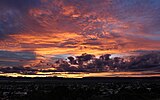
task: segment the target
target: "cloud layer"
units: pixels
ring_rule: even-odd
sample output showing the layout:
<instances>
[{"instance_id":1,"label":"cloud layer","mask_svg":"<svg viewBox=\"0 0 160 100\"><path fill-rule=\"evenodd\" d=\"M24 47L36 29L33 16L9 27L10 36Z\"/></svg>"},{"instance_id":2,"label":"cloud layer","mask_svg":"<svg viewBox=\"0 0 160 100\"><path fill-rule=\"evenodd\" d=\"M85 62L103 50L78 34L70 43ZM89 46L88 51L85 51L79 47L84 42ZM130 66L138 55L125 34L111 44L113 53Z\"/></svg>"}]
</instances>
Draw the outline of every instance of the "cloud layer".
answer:
<instances>
[{"instance_id":1,"label":"cloud layer","mask_svg":"<svg viewBox=\"0 0 160 100\"><path fill-rule=\"evenodd\" d=\"M4 65L9 61L13 61L12 57L14 57L14 60L19 60L25 57L31 57L30 61L31 60L44 59L50 59L56 55L63 55L67 54L74 55L85 53L90 53L95 55L99 55L109 53L118 53L134 51L139 50L160 50L160 1L158 0L97 0L33 0L29 0L25 1L19 0L1 0L0 3L0 50L4 50L0 54L1 59L3 59L0 64L0 65ZM8 52L9 56L2 55L4 52ZM14 63L9 64L17 65L18 61L14 61ZM17 55L20 51L23 56ZM28 64L28 61L24 62Z\"/></svg>"}]
</instances>

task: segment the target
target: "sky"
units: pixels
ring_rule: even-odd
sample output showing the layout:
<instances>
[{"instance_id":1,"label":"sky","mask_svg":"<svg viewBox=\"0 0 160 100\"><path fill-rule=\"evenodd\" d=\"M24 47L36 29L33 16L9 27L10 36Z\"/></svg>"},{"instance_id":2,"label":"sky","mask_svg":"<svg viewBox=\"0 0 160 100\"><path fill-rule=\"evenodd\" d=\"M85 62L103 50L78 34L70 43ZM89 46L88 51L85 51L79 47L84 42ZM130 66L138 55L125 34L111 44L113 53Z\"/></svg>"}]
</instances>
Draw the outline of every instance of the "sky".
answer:
<instances>
[{"instance_id":1,"label":"sky","mask_svg":"<svg viewBox=\"0 0 160 100\"><path fill-rule=\"evenodd\" d=\"M121 54L121 55L136 52L142 51L146 52L151 51L160 51L160 0L0 0L0 63L0 67L3 68L23 66L31 67L34 66L41 61L44 61L51 64L53 60L60 58L65 58L69 56L75 56L80 55L84 53L94 54L95 56L99 56L105 54L112 54L116 55ZM44 67L36 67L36 69L44 69L49 67L42 66Z\"/></svg>"}]
</instances>

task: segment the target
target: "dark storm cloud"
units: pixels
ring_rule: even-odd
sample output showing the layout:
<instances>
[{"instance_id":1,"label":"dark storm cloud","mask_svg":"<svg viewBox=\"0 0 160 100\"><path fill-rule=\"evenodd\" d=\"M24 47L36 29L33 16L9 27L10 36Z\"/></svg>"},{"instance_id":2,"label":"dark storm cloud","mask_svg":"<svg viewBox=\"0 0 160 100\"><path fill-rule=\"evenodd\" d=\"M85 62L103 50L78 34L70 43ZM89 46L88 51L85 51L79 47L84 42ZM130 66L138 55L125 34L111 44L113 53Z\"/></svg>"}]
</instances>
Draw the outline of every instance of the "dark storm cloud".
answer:
<instances>
[{"instance_id":1,"label":"dark storm cloud","mask_svg":"<svg viewBox=\"0 0 160 100\"><path fill-rule=\"evenodd\" d=\"M151 70L155 71L159 71L160 65L160 52L158 51L156 52L147 52L144 54L144 52L140 54L143 54L142 56L134 57L131 59L131 62L128 67L128 70L133 71L148 71L146 70L151 71Z\"/></svg>"},{"instance_id":2,"label":"dark storm cloud","mask_svg":"<svg viewBox=\"0 0 160 100\"><path fill-rule=\"evenodd\" d=\"M10 58L11 59L24 60L35 60L35 56L36 56L33 52L23 51L19 52L5 51L0 51L0 58L9 59Z\"/></svg>"},{"instance_id":3,"label":"dark storm cloud","mask_svg":"<svg viewBox=\"0 0 160 100\"><path fill-rule=\"evenodd\" d=\"M153 51L151 52L139 52L139 55L131 56L125 57L127 58L118 57L110 58L111 54L108 54L102 55L98 58L91 54L83 54L79 56L74 57L72 56L68 56L68 60L70 61L60 60L57 61L59 65L55 71L87 71L91 72L112 71L147 71L160 71L158 70L160 67L160 52L158 51Z\"/></svg>"},{"instance_id":4,"label":"dark storm cloud","mask_svg":"<svg viewBox=\"0 0 160 100\"><path fill-rule=\"evenodd\" d=\"M35 53L26 51L17 52L7 51L0 51L0 66L21 66L19 65L23 66L25 64L29 63L29 61L37 59L36 58L36 57Z\"/></svg>"},{"instance_id":5,"label":"dark storm cloud","mask_svg":"<svg viewBox=\"0 0 160 100\"><path fill-rule=\"evenodd\" d=\"M106 54L99 56L99 58L92 54L85 54L87 53L78 56L64 55L57 55L52 59L54 59L52 63L50 62L41 61L36 65L31 67L35 68L35 66L40 67L40 66L44 66L48 68L49 69L43 69L39 70L26 67L26 68L19 65L20 66L5 67L1 67L0 70L1 71L5 73L13 73L13 72L17 73L21 73L25 74L26 73L31 74L35 74L36 71L49 72L90 72L106 72L114 71L118 72L125 71L148 71L156 72L159 71L160 65L160 52L158 51L146 52L148 51L136 51L141 54L140 55L130 56L125 57L127 58L118 57L110 58L111 54ZM49 68L54 68L54 70L53 70ZM64 58L66 59L63 59Z\"/></svg>"}]
</instances>

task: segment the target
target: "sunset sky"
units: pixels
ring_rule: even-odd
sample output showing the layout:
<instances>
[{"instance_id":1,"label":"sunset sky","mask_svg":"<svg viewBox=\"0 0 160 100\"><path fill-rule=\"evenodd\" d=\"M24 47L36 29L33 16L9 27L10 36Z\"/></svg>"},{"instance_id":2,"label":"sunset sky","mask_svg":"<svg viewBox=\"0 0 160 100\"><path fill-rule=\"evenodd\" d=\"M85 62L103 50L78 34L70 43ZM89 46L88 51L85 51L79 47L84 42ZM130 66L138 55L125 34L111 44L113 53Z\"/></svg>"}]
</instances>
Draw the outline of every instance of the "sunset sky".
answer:
<instances>
[{"instance_id":1,"label":"sunset sky","mask_svg":"<svg viewBox=\"0 0 160 100\"><path fill-rule=\"evenodd\" d=\"M134 52L143 51L160 51L160 0L0 0L0 66L1 68L13 66L29 66L38 62L42 60L49 62L52 60L59 58L64 58L68 56L76 56L85 53L93 54L97 56L108 53L113 55L124 54L129 54Z\"/></svg>"}]
</instances>

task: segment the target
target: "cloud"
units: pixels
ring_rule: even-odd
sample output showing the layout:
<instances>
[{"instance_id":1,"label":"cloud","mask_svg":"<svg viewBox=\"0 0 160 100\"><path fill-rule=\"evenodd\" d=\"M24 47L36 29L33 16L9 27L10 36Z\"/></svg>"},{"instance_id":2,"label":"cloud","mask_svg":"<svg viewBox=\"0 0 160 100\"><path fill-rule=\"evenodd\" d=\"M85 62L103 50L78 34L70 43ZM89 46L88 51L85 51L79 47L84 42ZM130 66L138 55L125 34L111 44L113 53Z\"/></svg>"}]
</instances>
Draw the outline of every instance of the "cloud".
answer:
<instances>
[{"instance_id":1,"label":"cloud","mask_svg":"<svg viewBox=\"0 0 160 100\"><path fill-rule=\"evenodd\" d=\"M3 34L5 36L7 34L19 33L24 32L29 32L38 30L33 28L31 28L37 26L38 27L36 28L41 27L33 20L32 19L28 14L28 11L33 8L38 7L39 4L40 6L40 0L34 1L36 0L29 0L25 1L17 0L9 1L11 0L1 0L0 3L1 8L0 11L1 12L0 17L0 34ZM30 26L31 26L33 26L31 27Z\"/></svg>"},{"instance_id":2,"label":"cloud","mask_svg":"<svg viewBox=\"0 0 160 100\"><path fill-rule=\"evenodd\" d=\"M36 60L36 56L35 53L28 51L15 52L9 51L0 51L0 67L11 66L22 66L26 64L29 64L30 62L31 61Z\"/></svg>"},{"instance_id":3,"label":"cloud","mask_svg":"<svg viewBox=\"0 0 160 100\"><path fill-rule=\"evenodd\" d=\"M158 69L160 66L160 61L159 63L160 57L160 52L158 51L159 52L155 52L151 51L153 52L148 52L144 53L144 51L142 56L139 56L132 59L130 67L127 68L131 69L144 70L150 69L148 70L154 69Z\"/></svg>"},{"instance_id":4,"label":"cloud","mask_svg":"<svg viewBox=\"0 0 160 100\"><path fill-rule=\"evenodd\" d=\"M111 54L107 54L96 57L95 55L91 54L85 54L87 53L78 56L64 55L58 55L54 57L51 59L46 60L41 60L36 64L32 64L32 66L27 67L23 67L23 65L16 65L15 62L12 63L13 60L7 61L5 62L11 64L14 64L10 66L9 65L3 66L0 67L0 71L4 73L12 73L31 74L37 74L37 72L41 73L42 72L47 73L47 72L51 74L50 72L86 72L90 73L95 72L124 72L124 71L129 73L130 72L142 72L149 71L153 73L159 72L160 62L159 63L160 57L160 52L158 51L137 51L138 54L134 54L134 51L132 55L128 54L127 53L125 57L120 56L118 57L111 57ZM2 64L2 62L0 62L1 66Z\"/></svg>"},{"instance_id":5,"label":"cloud","mask_svg":"<svg viewBox=\"0 0 160 100\"><path fill-rule=\"evenodd\" d=\"M17 0L0 0L0 32L1 36L0 45L0 50L5 50L9 52L22 51L32 51L39 55L47 56L50 55L58 55L71 54L75 55L85 53L85 52L97 55L108 53L117 53L134 51L139 50L160 50L160 44L159 46L160 38L159 29L160 25L159 23L160 15L159 8L160 3L159 0L108 0L103 1L93 0L86 0L84 1L76 0L29 0L25 1ZM21 56L17 57L16 55L16 59L23 58ZM31 55L27 53L23 56ZM11 60L12 58L6 58Z\"/></svg>"},{"instance_id":6,"label":"cloud","mask_svg":"<svg viewBox=\"0 0 160 100\"><path fill-rule=\"evenodd\" d=\"M157 72L160 66L160 61L159 63L160 57L160 52L158 51L154 51L150 52L144 51L146 52L136 52L136 54L133 53L132 55L130 54L126 54L126 56L124 58L122 55L118 57L118 55L114 57L111 57L111 54L107 54L96 57L95 55L91 54L86 54L86 53L79 56L70 56L69 54L67 58L66 55L56 56L59 58L57 59L52 60L52 63L50 62L43 61L36 65L37 67L41 69L41 66L46 66L40 71L45 72L125 72L132 72L136 71L139 72L144 71L148 71ZM63 56L64 56L66 57L62 57ZM64 58L66 59L63 59Z\"/></svg>"},{"instance_id":7,"label":"cloud","mask_svg":"<svg viewBox=\"0 0 160 100\"><path fill-rule=\"evenodd\" d=\"M10 67L0 68L0 71L4 73L16 73L29 74L36 74L36 71L38 70L27 67L25 68L26 67L22 67L18 66L20 67Z\"/></svg>"},{"instance_id":8,"label":"cloud","mask_svg":"<svg viewBox=\"0 0 160 100\"><path fill-rule=\"evenodd\" d=\"M81 1L73 0L75 1L55 0L54 1L46 0L45 2L41 0L28 0L24 2L24 1L19 0L15 2L9 0L3 1L5 0L1 0L1 5L4 5L5 9L2 9L2 11L7 11L11 13L5 16L7 17L11 17L11 21L17 20L15 21L17 22L21 19L19 18L16 19L12 13L16 13L23 17L22 20L28 20L21 23L25 24L24 27L31 30L36 31L41 30L39 31L62 32L72 32L81 33L85 35L92 34L97 34L97 36L101 36L103 33L103 35L107 32L111 33L112 32L117 30L118 31L122 31L124 30L129 34L134 34L135 32L139 32L136 34L146 33L150 34L150 32L159 31L158 27L159 25L159 6L156 6L158 2L158 0L150 0L146 1L132 0L127 1L127 0L123 1L119 0L111 1L110 0L104 1L98 1L94 0L90 1ZM38 28L37 30L32 29L33 26L37 28ZM20 26L17 26L13 25L13 26L18 27ZM121 32L119 33L116 34L121 34ZM29 24L31 25L26 25Z\"/></svg>"}]
</instances>

